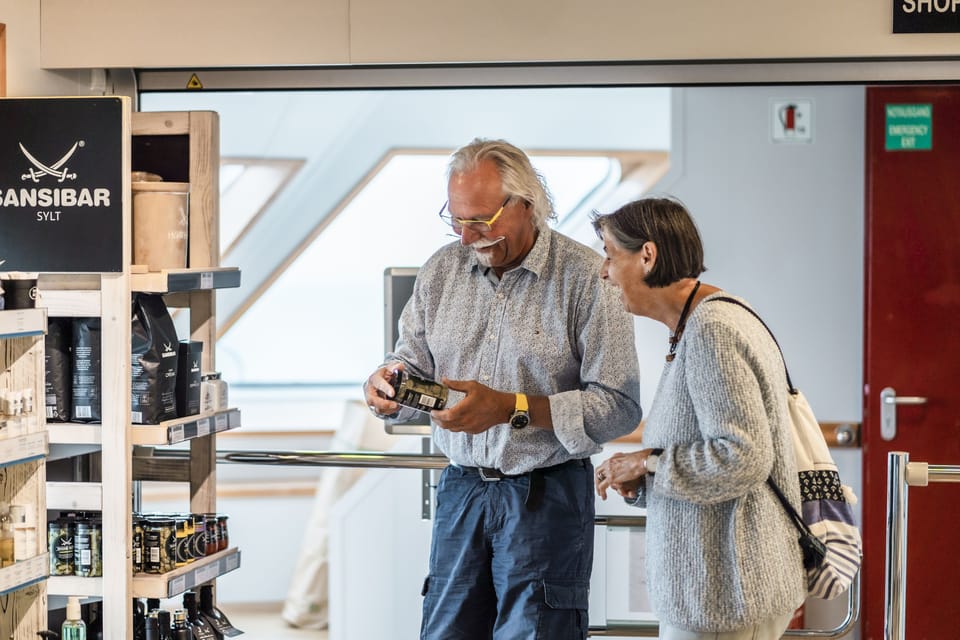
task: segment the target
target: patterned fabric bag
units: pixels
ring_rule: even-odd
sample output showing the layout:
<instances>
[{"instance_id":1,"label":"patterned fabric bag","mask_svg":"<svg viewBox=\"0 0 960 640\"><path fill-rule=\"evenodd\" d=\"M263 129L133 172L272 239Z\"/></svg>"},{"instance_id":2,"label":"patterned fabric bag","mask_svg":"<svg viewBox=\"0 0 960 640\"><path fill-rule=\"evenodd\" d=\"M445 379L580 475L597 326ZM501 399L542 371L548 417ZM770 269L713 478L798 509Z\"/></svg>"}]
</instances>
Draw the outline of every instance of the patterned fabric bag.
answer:
<instances>
[{"instance_id":1,"label":"patterned fabric bag","mask_svg":"<svg viewBox=\"0 0 960 640\"><path fill-rule=\"evenodd\" d=\"M852 506L858 502L851 488L841 483L837 467L832 457L817 420L804 395L794 387L784 361L789 394L788 400L794 447L801 491L802 514L798 514L770 477L767 482L775 492L800 533L799 543L803 549L809 595L825 599L832 599L848 589L859 570L862 559L862 543L860 531L855 524ZM747 310L762 323L779 347L773 333L754 311L739 301L728 297L719 297L714 299L733 303Z\"/></svg>"}]
</instances>

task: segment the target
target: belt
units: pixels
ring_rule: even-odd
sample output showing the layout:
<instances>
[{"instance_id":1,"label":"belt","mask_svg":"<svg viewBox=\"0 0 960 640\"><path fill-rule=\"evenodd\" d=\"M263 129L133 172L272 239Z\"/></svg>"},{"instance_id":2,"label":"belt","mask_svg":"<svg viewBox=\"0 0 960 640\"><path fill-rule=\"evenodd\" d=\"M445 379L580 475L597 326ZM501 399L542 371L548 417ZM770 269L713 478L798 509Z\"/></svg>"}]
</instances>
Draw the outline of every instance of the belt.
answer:
<instances>
[{"instance_id":1,"label":"belt","mask_svg":"<svg viewBox=\"0 0 960 640\"><path fill-rule=\"evenodd\" d=\"M573 459L556 465L534 469L530 472L519 474L506 474L496 468L462 466L458 465L460 469L469 472L476 472L484 482L498 482L502 480L529 477L528 491L524 503L528 510L536 510L542 501L544 493L544 475L571 466L586 466L589 458Z\"/></svg>"}]
</instances>

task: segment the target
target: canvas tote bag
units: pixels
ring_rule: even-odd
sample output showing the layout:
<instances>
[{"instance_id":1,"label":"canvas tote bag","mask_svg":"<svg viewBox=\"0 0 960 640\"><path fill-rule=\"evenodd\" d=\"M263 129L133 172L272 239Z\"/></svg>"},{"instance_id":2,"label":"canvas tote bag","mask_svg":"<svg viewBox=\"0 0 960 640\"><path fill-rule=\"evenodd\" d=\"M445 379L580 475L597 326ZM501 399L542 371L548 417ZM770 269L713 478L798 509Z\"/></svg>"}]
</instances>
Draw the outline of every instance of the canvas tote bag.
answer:
<instances>
[{"instance_id":1,"label":"canvas tote bag","mask_svg":"<svg viewBox=\"0 0 960 640\"><path fill-rule=\"evenodd\" d=\"M793 385L784 359L788 390L788 403L801 495L801 513L799 515L770 477L767 481L793 520L800 534L799 542L803 550L809 595L830 600L848 589L859 570L862 559L862 541L860 532L855 523L852 507L858 500L850 487L842 484L835 464L814 413L804 395ZM752 309L734 298L718 297L712 299L733 303L745 309L760 321L780 348L772 331Z\"/></svg>"}]
</instances>

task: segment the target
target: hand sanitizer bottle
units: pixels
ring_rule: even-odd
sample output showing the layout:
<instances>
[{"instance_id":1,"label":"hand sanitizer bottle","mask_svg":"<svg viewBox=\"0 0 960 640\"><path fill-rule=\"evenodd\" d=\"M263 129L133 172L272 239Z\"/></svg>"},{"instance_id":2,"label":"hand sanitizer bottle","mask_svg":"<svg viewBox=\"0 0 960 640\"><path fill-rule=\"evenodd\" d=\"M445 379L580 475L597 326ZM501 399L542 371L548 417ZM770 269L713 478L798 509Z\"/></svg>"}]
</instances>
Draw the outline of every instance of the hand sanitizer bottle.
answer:
<instances>
[{"instance_id":1,"label":"hand sanitizer bottle","mask_svg":"<svg viewBox=\"0 0 960 640\"><path fill-rule=\"evenodd\" d=\"M60 636L61 640L86 640L86 626L84 622L81 618L81 614L79 597L75 596L69 596L66 611L66 618L61 627L61 632Z\"/></svg>"}]
</instances>

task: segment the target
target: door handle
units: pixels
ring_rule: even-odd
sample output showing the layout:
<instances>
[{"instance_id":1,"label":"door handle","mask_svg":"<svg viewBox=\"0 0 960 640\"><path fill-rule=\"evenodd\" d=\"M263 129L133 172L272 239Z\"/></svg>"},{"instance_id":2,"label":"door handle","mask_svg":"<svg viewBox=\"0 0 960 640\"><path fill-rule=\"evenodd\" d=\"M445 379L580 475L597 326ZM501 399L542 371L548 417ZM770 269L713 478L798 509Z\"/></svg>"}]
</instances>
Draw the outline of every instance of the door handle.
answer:
<instances>
[{"instance_id":1,"label":"door handle","mask_svg":"<svg viewBox=\"0 0 960 640\"><path fill-rule=\"evenodd\" d=\"M898 397L895 390L891 387L885 387L880 394L881 405L880 409L881 423L881 438L888 441L893 439L896 435L897 427L897 416L896 418L897 405L922 405L927 403L927 397L911 396L902 396Z\"/></svg>"}]
</instances>

